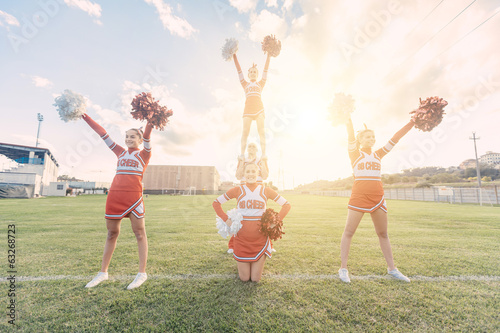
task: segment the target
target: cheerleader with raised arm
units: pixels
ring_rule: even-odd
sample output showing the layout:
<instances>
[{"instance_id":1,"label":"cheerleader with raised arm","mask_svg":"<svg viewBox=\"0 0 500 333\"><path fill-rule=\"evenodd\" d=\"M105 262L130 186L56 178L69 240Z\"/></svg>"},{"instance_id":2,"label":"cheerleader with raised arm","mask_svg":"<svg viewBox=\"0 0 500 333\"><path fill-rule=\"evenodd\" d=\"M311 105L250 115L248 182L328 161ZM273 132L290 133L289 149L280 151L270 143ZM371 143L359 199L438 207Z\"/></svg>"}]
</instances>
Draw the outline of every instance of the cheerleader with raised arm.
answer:
<instances>
[{"instance_id":1,"label":"cheerleader with raised arm","mask_svg":"<svg viewBox=\"0 0 500 333\"><path fill-rule=\"evenodd\" d=\"M380 246L388 267L388 274L395 278L409 283L411 281L397 269L394 263L392 251L387 231L388 227L387 210L381 178L381 160L408 131L414 127L413 119L393 136L385 146L375 151L371 150L375 143L375 133L369 129L361 130L355 138L352 121L349 116L347 127L349 142L348 146L349 154L354 176L354 182L348 206L348 214L345 228L341 241L341 267L339 271L340 279L344 282L350 282L347 267L348 256L352 238L364 214L370 213L378 238Z\"/></svg>"},{"instance_id":2,"label":"cheerleader with raised arm","mask_svg":"<svg viewBox=\"0 0 500 333\"><path fill-rule=\"evenodd\" d=\"M222 209L222 204L232 199L237 199L237 213L242 216L241 227L234 237L234 249L233 256L237 263L239 278L243 281L251 281L258 282L261 278L265 262L266 256L271 258L271 242L270 237L261 231L261 226L264 222L263 215L266 211L267 200L270 198L282 206L276 217L276 221L282 221L289 211L291 207L287 200L279 195L272 189L256 182L259 170L258 166L254 164L247 164L244 170L245 184L233 188L217 198L213 203L213 207L219 218L226 223L229 228L235 223Z\"/></svg>"},{"instance_id":3,"label":"cheerleader with raised arm","mask_svg":"<svg viewBox=\"0 0 500 333\"><path fill-rule=\"evenodd\" d=\"M248 69L248 79L251 81L246 81L235 52L233 55L233 59L239 76L240 82L245 92L246 99L243 117L243 128L241 140L241 155L244 155L252 122L255 121L257 125L257 129L259 136L262 153L264 159L266 155L265 122L264 108L261 97L262 91L266 82L271 56L268 52L261 80L257 82L258 76L258 70L255 64Z\"/></svg>"},{"instance_id":4,"label":"cheerleader with raised arm","mask_svg":"<svg viewBox=\"0 0 500 333\"><path fill-rule=\"evenodd\" d=\"M108 269L117 241L120 231L121 220L126 217L130 219L132 228L137 240L139 256L139 272L133 282L128 285L127 289L133 289L138 287L147 280L146 267L148 252L148 244L145 226L145 210L143 200L142 178L151 157L150 135L153 127L148 121L144 133L139 129L132 128L126 132L125 142L127 149L120 146L111 139L105 130L88 115L84 113L83 118L95 132L99 135L118 158L116 173L107 196L105 217L107 230L107 234L100 271L94 279L87 284L86 288L94 287L103 281L108 279ZM138 148L144 142L144 149Z\"/></svg>"}]
</instances>

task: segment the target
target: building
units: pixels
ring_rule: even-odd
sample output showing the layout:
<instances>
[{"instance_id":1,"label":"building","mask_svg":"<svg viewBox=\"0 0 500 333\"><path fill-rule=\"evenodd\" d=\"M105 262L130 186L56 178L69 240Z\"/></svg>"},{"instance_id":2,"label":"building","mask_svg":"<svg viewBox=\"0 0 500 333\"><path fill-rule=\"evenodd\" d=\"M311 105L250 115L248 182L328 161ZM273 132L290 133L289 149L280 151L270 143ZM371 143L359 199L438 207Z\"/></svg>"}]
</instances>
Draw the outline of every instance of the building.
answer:
<instances>
[{"instance_id":1,"label":"building","mask_svg":"<svg viewBox=\"0 0 500 333\"><path fill-rule=\"evenodd\" d=\"M459 165L459 169L464 170L470 168L476 168L476 160L474 159L468 159L464 161Z\"/></svg>"},{"instance_id":2,"label":"building","mask_svg":"<svg viewBox=\"0 0 500 333\"><path fill-rule=\"evenodd\" d=\"M3 155L15 162L15 167L0 171L0 187L3 189L0 197L21 197L30 198L35 196L46 195L49 190L49 183L57 181L58 171L59 165L49 149L36 147L2 143L0 143L0 155Z\"/></svg>"},{"instance_id":3,"label":"building","mask_svg":"<svg viewBox=\"0 0 500 333\"><path fill-rule=\"evenodd\" d=\"M495 165L499 165L500 163L500 153L496 153L491 151L487 151L486 154L482 155L479 159L480 163L484 164Z\"/></svg>"},{"instance_id":4,"label":"building","mask_svg":"<svg viewBox=\"0 0 500 333\"><path fill-rule=\"evenodd\" d=\"M143 177L144 193L151 194L212 194L217 193L220 183L220 176L217 170L214 166L199 166L149 165L146 170Z\"/></svg>"},{"instance_id":5,"label":"building","mask_svg":"<svg viewBox=\"0 0 500 333\"><path fill-rule=\"evenodd\" d=\"M231 181L225 181L220 184L219 189L220 192L226 192L237 185Z\"/></svg>"},{"instance_id":6,"label":"building","mask_svg":"<svg viewBox=\"0 0 500 333\"><path fill-rule=\"evenodd\" d=\"M48 193L45 195L50 196L66 196L69 192L72 194L105 194L110 187L110 183L106 182L65 181L60 181L56 182L50 182Z\"/></svg>"}]
</instances>

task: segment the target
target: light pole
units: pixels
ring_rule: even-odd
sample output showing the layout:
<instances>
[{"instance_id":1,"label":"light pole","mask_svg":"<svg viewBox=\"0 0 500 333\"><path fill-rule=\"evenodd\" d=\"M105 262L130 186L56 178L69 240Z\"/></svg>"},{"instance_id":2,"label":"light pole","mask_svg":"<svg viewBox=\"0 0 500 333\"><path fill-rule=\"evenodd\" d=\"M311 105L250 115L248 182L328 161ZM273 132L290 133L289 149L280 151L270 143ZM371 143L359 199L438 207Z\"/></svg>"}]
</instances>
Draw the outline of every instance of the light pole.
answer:
<instances>
[{"instance_id":1,"label":"light pole","mask_svg":"<svg viewBox=\"0 0 500 333\"><path fill-rule=\"evenodd\" d=\"M474 141L474 145L476 162L477 181L478 183L480 201L480 205L482 205L482 199L481 186L481 182L480 167L477 153L476 140L479 140L480 138L481 137L476 137L476 133L474 132L473 131L473 136L469 138Z\"/></svg>"},{"instance_id":2,"label":"light pole","mask_svg":"<svg viewBox=\"0 0 500 333\"><path fill-rule=\"evenodd\" d=\"M38 138L39 140L39 135L40 131L41 123L43 120L43 115L40 113L37 114L38 123L39 121L38 128L36 142L36 147L38 147L39 143Z\"/></svg>"}]
</instances>

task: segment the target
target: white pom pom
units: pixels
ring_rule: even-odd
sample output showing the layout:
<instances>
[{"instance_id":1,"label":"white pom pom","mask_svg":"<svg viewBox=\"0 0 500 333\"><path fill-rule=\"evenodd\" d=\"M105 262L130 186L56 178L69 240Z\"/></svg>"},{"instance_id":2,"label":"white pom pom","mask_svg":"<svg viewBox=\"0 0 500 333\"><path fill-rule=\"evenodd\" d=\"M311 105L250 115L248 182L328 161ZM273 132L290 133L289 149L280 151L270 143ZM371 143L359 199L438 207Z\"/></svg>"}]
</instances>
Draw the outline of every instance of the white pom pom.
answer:
<instances>
[{"instance_id":1,"label":"white pom pom","mask_svg":"<svg viewBox=\"0 0 500 333\"><path fill-rule=\"evenodd\" d=\"M218 234L220 234L223 238L227 238L230 235L229 228L227 225L221 218L217 217L216 220L216 226L218 230Z\"/></svg>"},{"instance_id":2,"label":"white pom pom","mask_svg":"<svg viewBox=\"0 0 500 333\"><path fill-rule=\"evenodd\" d=\"M354 100L351 95L347 95L343 93L336 93L334 99L329 108L330 114L330 119L334 125L339 125L347 122L350 117L350 113L354 112Z\"/></svg>"},{"instance_id":3,"label":"white pom pom","mask_svg":"<svg viewBox=\"0 0 500 333\"><path fill-rule=\"evenodd\" d=\"M239 211L235 208L227 212L228 217L231 219L232 223L231 227L227 226L227 225L221 218L217 217L216 220L216 226L218 230L218 234L220 234L223 238L227 238L228 236L232 236L237 234L240 229L241 229L242 225L241 221L243 220L242 214L238 212Z\"/></svg>"},{"instance_id":4,"label":"white pom pom","mask_svg":"<svg viewBox=\"0 0 500 333\"><path fill-rule=\"evenodd\" d=\"M224 45L222 48L222 56L224 60L229 61L230 61L233 56L238 50L238 42L236 39L232 38L227 38Z\"/></svg>"},{"instance_id":5,"label":"white pom pom","mask_svg":"<svg viewBox=\"0 0 500 333\"><path fill-rule=\"evenodd\" d=\"M242 214L238 212L239 211L235 208L230 210L227 213L229 217L232 221L232 226L231 224L230 231L231 235L236 235L241 228L242 226L241 220L242 222L243 218Z\"/></svg>"},{"instance_id":6,"label":"white pom pom","mask_svg":"<svg viewBox=\"0 0 500 333\"><path fill-rule=\"evenodd\" d=\"M55 98L55 102L53 105L57 107L57 110L61 119L66 122L73 120L79 120L86 111L86 103L85 98L81 95L74 92L70 90L65 90L61 96Z\"/></svg>"}]
</instances>

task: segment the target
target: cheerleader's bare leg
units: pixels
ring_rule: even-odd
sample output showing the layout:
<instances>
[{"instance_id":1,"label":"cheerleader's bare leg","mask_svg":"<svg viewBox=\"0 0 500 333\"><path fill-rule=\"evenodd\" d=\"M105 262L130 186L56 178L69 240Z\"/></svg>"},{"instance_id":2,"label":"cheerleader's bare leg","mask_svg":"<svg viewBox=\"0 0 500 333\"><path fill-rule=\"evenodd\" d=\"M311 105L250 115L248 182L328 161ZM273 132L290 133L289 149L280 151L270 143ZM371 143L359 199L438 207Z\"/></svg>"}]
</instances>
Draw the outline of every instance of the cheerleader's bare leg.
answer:
<instances>
[{"instance_id":1,"label":"cheerleader's bare leg","mask_svg":"<svg viewBox=\"0 0 500 333\"><path fill-rule=\"evenodd\" d=\"M148 253L148 244L146 231L145 226L145 218L137 218L135 215L131 214L130 217L132 229L136 237L138 246L139 258L139 273L146 273L146 268Z\"/></svg>"},{"instance_id":2,"label":"cheerleader's bare leg","mask_svg":"<svg viewBox=\"0 0 500 333\"><path fill-rule=\"evenodd\" d=\"M116 247L117 240L120 233L121 220L111 219L106 219L106 224L108 232L106 240L104 249L102 262L101 267L101 272L107 272L112 256Z\"/></svg>"},{"instance_id":3,"label":"cheerleader's bare leg","mask_svg":"<svg viewBox=\"0 0 500 333\"><path fill-rule=\"evenodd\" d=\"M389 269L391 270L395 269L392 251L390 241L388 235L388 221L386 212L379 208L370 214L375 228L375 230L379 239L380 246Z\"/></svg>"},{"instance_id":4,"label":"cheerleader's bare leg","mask_svg":"<svg viewBox=\"0 0 500 333\"><path fill-rule=\"evenodd\" d=\"M263 113L258 116L256 120L258 133L259 135L260 143L262 152L262 156L266 156L266 146L265 127L265 117Z\"/></svg>"},{"instance_id":5,"label":"cheerleader's bare leg","mask_svg":"<svg viewBox=\"0 0 500 333\"><path fill-rule=\"evenodd\" d=\"M258 261L254 262L251 263L251 280L254 282L259 282L262 276L266 258L266 255L262 255L262 256Z\"/></svg>"},{"instance_id":6,"label":"cheerleader's bare leg","mask_svg":"<svg viewBox=\"0 0 500 333\"><path fill-rule=\"evenodd\" d=\"M263 271L266 257L266 255L262 255L260 259L254 262L237 262L238 272L240 280L244 281L248 281L259 282L262 276Z\"/></svg>"},{"instance_id":7,"label":"cheerleader's bare leg","mask_svg":"<svg viewBox=\"0 0 500 333\"><path fill-rule=\"evenodd\" d=\"M237 262L238 274L241 281L249 281L251 276L251 263L245 262L238 262L240 261Z\"/></svg>"},{"instance_id":8,"label":"cheerleader's bare leg","mask_svg":"<svg viewBox=\"0 0 500 333\"><path fill-rule=\"evenodd\" d=\"M355 211L348 208L348 214L346 224L341 240L341 268L347 268L348 257L352 239L355 232L364 214L363 212Z\"/></svg>"},{"instance_id":9,"label":"cheerleader's bare leg","mask_svg":"<svg viewBox=\"0 0 500 333\"><path fill-rule=\"evenodd\" d=\"M241 155L244 155L250 130L252 122L252 118L250 117L243 117L243 127L241 141Z\"/></svg>"}]
</instances>

